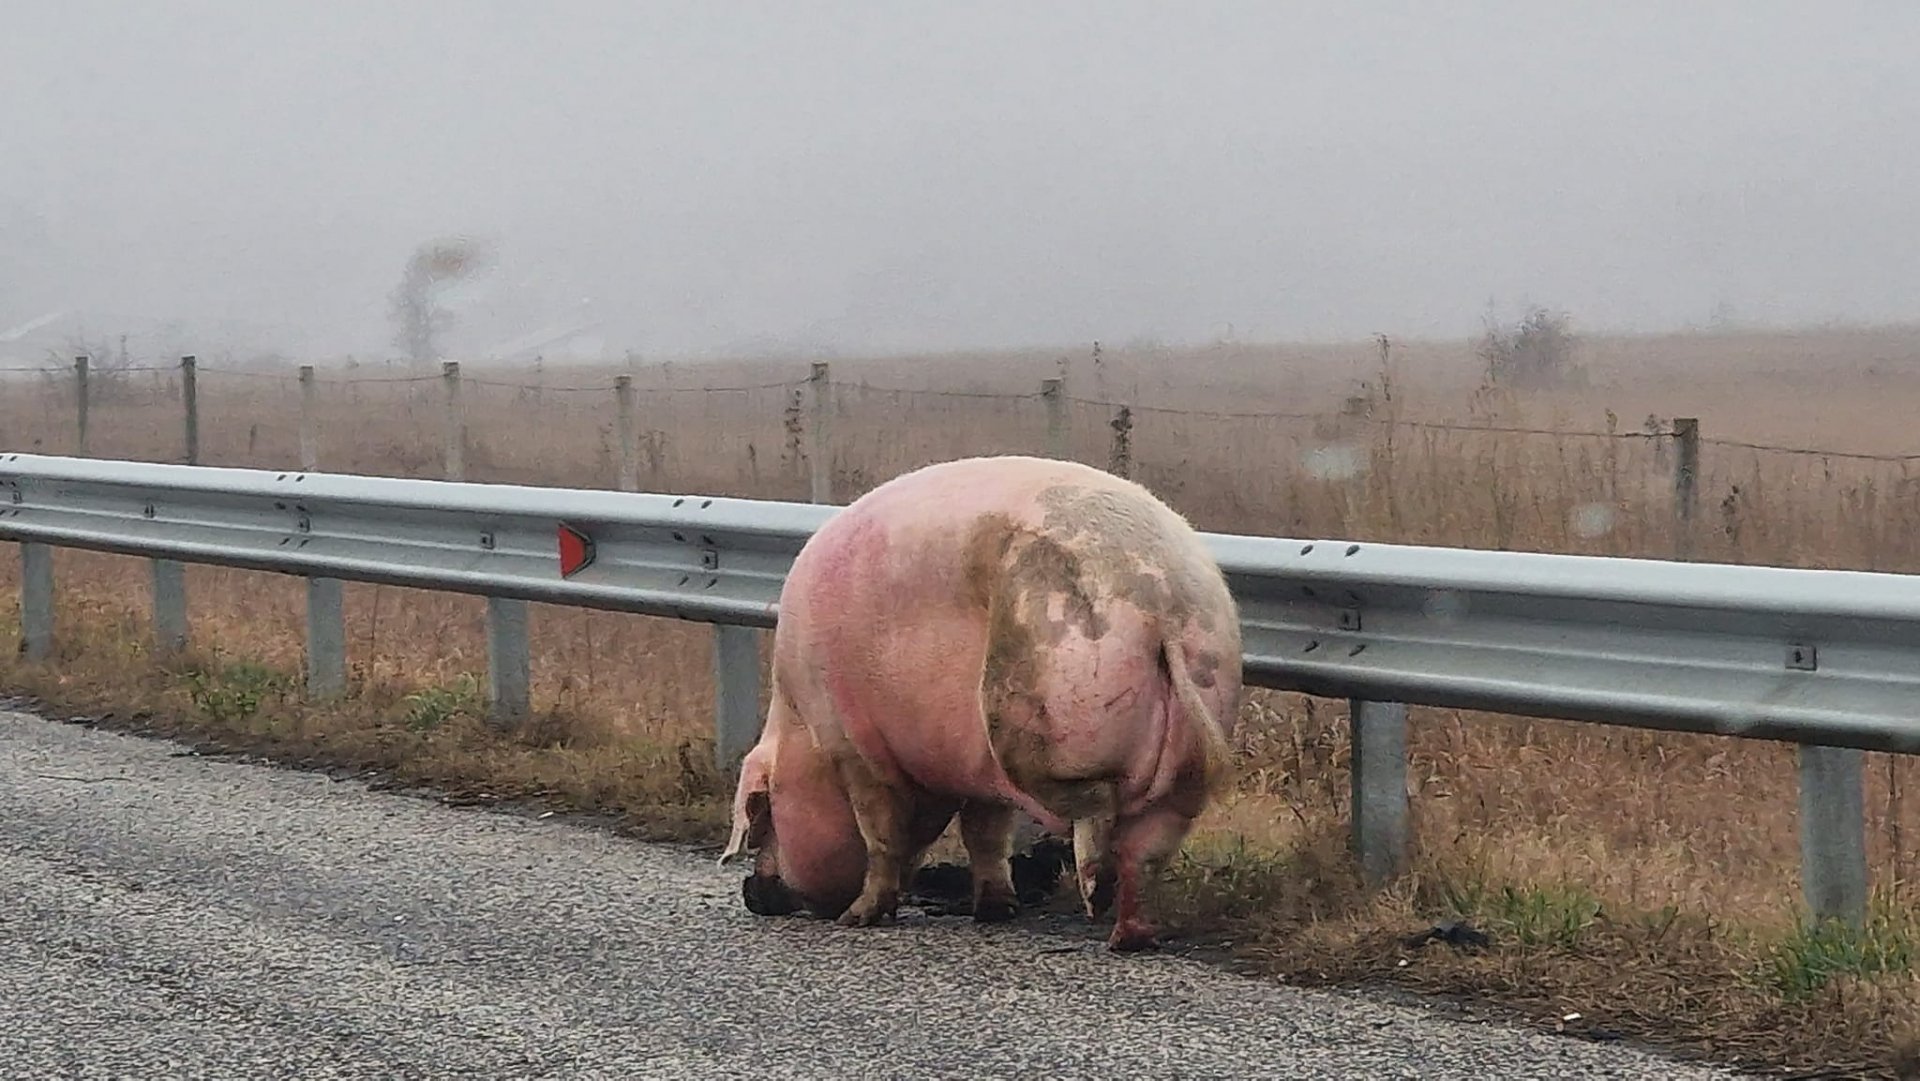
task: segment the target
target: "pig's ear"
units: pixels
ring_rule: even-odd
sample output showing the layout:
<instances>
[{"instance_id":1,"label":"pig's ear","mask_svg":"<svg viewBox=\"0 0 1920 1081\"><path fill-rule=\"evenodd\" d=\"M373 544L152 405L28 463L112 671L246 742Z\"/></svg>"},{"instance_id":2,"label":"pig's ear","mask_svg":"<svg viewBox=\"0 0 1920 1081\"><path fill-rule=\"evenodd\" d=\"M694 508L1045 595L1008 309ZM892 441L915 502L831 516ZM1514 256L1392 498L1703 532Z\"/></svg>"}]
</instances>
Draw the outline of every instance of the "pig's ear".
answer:
<instances>
[{"instance_id":1,"label":"pig's ear","mask_svg":"<svg viewBox=\"0 0 1920 1081\"><path fill-rule=\"evenodd\" d=\"M742 762L740 781L734 801L732 831L727 845L718 862L723 866L762 846L772 828L769 788L769 771L764 754L757 749Z\"/></svg>"},{"instance_id":2,"label":"pig's ear","mask_svg":"<svg viewBox=\"0 0 1920 1081\"><path fill-rule=\"evenodd\" d=\"M741 807L736 809L730 839L719 860L720 865L724 866L761 847L771 831L770 797L764 789L748 793Z\"/></svg>"}]
</instances>

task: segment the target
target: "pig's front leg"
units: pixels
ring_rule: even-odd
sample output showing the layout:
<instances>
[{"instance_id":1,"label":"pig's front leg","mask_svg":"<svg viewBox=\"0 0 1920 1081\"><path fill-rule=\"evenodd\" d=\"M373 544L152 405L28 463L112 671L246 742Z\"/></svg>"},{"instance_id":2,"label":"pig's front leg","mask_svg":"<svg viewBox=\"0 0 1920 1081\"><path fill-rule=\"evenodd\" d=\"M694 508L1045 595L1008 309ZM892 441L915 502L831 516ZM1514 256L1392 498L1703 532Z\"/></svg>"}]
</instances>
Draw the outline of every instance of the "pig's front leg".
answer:
<instances>
[{"instance_id":1,"label":"pig's front leg","mask_svg":"<svg viewBox=\"0 0 1920 1081\"><path fill-rule=\"evenodd\" d=\"M902 882L911 854L907 826L909 815L903 797L885 784L868 764L855 756L843 756L838 763L866 851L866 866L862 892L836 922L842 926L870 926L893 919L896 912Z\"/></svg>"}]
</instances>

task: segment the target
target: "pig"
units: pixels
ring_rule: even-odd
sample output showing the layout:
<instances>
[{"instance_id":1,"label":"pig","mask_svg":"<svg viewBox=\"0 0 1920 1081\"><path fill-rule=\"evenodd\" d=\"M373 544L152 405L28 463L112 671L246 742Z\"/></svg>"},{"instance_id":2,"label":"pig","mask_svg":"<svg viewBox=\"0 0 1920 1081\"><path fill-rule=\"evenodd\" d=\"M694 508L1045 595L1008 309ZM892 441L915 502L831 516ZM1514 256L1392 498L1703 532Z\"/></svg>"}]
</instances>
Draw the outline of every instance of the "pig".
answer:
<instances>
[{"instance_id":1,"label":"pig","mask_svg":"<svg viewBox=\"0 0 1920 1081\"><path fill-rule=\"evenodd\" d=\"M1158 930L1142 910L1142 885L1179 847L1233 772L1229 748L1242 693L1240 626L1235 602L1216 563L1190 524L1138 483L1078 463L1010 455L949 460L899 475L834 513L799 552L780 595L770 681L771 701L759 740L742 761L722 865L753 856L742 891L748 910L764 915L804 911L852 927L891 921L912 870L957 815L972 874L974 919L1000 922L1018 914L1009 860L1020 815L1073 843L1076 881L1089 920L1114 913L1108 948L1125 952L1154 946Z\"/></svg>"}]
</instances>

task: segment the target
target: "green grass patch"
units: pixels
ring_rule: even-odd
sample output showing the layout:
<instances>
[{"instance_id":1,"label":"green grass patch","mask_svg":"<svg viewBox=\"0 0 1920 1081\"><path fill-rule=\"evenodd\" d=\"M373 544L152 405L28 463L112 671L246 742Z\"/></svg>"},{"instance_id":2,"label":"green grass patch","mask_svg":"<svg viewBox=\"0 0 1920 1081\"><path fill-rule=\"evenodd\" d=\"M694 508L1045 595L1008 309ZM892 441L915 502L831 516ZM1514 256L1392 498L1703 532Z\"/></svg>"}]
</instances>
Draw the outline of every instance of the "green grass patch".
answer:
<instances>
[{"instance_id":1,"label":"green grass patch","mask_svg":"<svg viewBox=\"0 0 1920 1081\"><path fill-rule=\"evenodd\" d=\"M1574 948L1603 917L1603 905L1593 894L1575 884L1491 884L1478 880L1442 882L1441 894L1447 914L1472 921L1496 941L1533 947Z\"/></svg>"},{"instance_id":2,"label":"green grass patch","mask_svg":"<svg viewBox=\"0 0 1920 1081\"><path fill-rule=\"evenodd\" d=\"M216 661L210 664L192 667L184 673L185 690L195 709L210 719L222 725L230 725L253 720L263 710L285 701L295 688L292 676L251 661L224 663Z\"/></svg>"},{"instance_id":3,"label":"green grass patch","mask_svg":"<svg viewBox=\"0 0 1920 1081\"><path fill-rule=\"evenodd\" d=\"M462 674L449 684L424 687L407 695L402 699L404 724L412 731L427 731L442 727L456 717L466 717L477 720L485 718L486 700L479 679L469 674Z\"/></svg>"},{"instance_id":4,"label":"green grass patch","mask_svg":"<svg viewBox=\"0 0 1920 1081\"><path fill-rule=\"evenodd\" d=\"M1813 995L1838 977L1872 977L1912 972L1916 951L1915 914L1884 903L1875 903L1860 927L1836 920L1798 920L1795 931L1775 946L1766 966L1771 986L1787 1001L1798 1001Z\"/></svg>"}]
</instances>

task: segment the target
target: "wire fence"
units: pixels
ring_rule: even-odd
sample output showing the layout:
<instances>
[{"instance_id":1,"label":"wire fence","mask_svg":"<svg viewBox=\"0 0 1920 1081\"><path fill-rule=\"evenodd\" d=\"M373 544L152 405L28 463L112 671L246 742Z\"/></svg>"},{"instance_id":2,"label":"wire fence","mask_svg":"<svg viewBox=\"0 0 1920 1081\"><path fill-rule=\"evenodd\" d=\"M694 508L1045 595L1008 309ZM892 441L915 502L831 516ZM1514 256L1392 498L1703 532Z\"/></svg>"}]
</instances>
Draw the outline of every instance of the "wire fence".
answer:
<instances>
[{"instance_id":1,"label":"wire fence","mask_svg":"<svg viewBox=\"0 0 1920 1081\"><path fill-rule=\"evenodd\" d=\"M0 446L15 450L162 461L845 502L897 473L936 460L985 453L1019 453L1078 459L1146 482L1203 528L1261 533L1883 569L1920 568L1905 538L1920 528L1920 492L1906 469L1920 454L1870 453L1705 436L1698 420L1653 423L1631 430L1574 430L1478 417L1461 420L1405 417L1397 404L1353 399L1324 410L1184 408L1069 394L1060 380L1044 380L1030 393L834 382L825 364L808 376L689 387L670 385L655 372L611 372L606 382L525 380L447 367L432 373L277 372L184 363L91 369L1 368Z\"/></svg>"},{"instance_id":2,"label":"wire fence","mask_svg":"<svg viewBox=\"0 0 1920 1081\"><path fill-rule=\"evenodd\" d=\"M1519 435L1558 438L1641 440L1675 438L1674 431L1599 431L1485 423L1368 418L1368 423L1378 429ZM1230 420L1314 420L1334 415L1332 411L1222 410L1141 405L1108 399L1067 396L1063 400L1077 406L1128 411L1135 416ZM1700 445L1787 455L1869 462L1898 463L1920 461L1920 453L1874 453L1721 438L1701 437ZM851 385L859 393L906 396L938 400L1020 402L1045 401L1045 390L1023 393L894 387L864 383ZM617 389L615 384L562 384L467 376L461 378L463 386L511 390L523 395L564 394L610 394ZM781 389L800 390L810 385L805 378L731 385L649 388L652 394L697 395ZM330 377L317 380L321 386L335 387L445 384L444 374ZM198 366L197 373L290 386L291 379L286 373L251 369ZM128 365L92 372L94 381L136 374L178 375L176 366ZM52 383L72 378L72 373L56 366L0 366L0 375L37 375Z\"/></svg>"}]
</instances>

